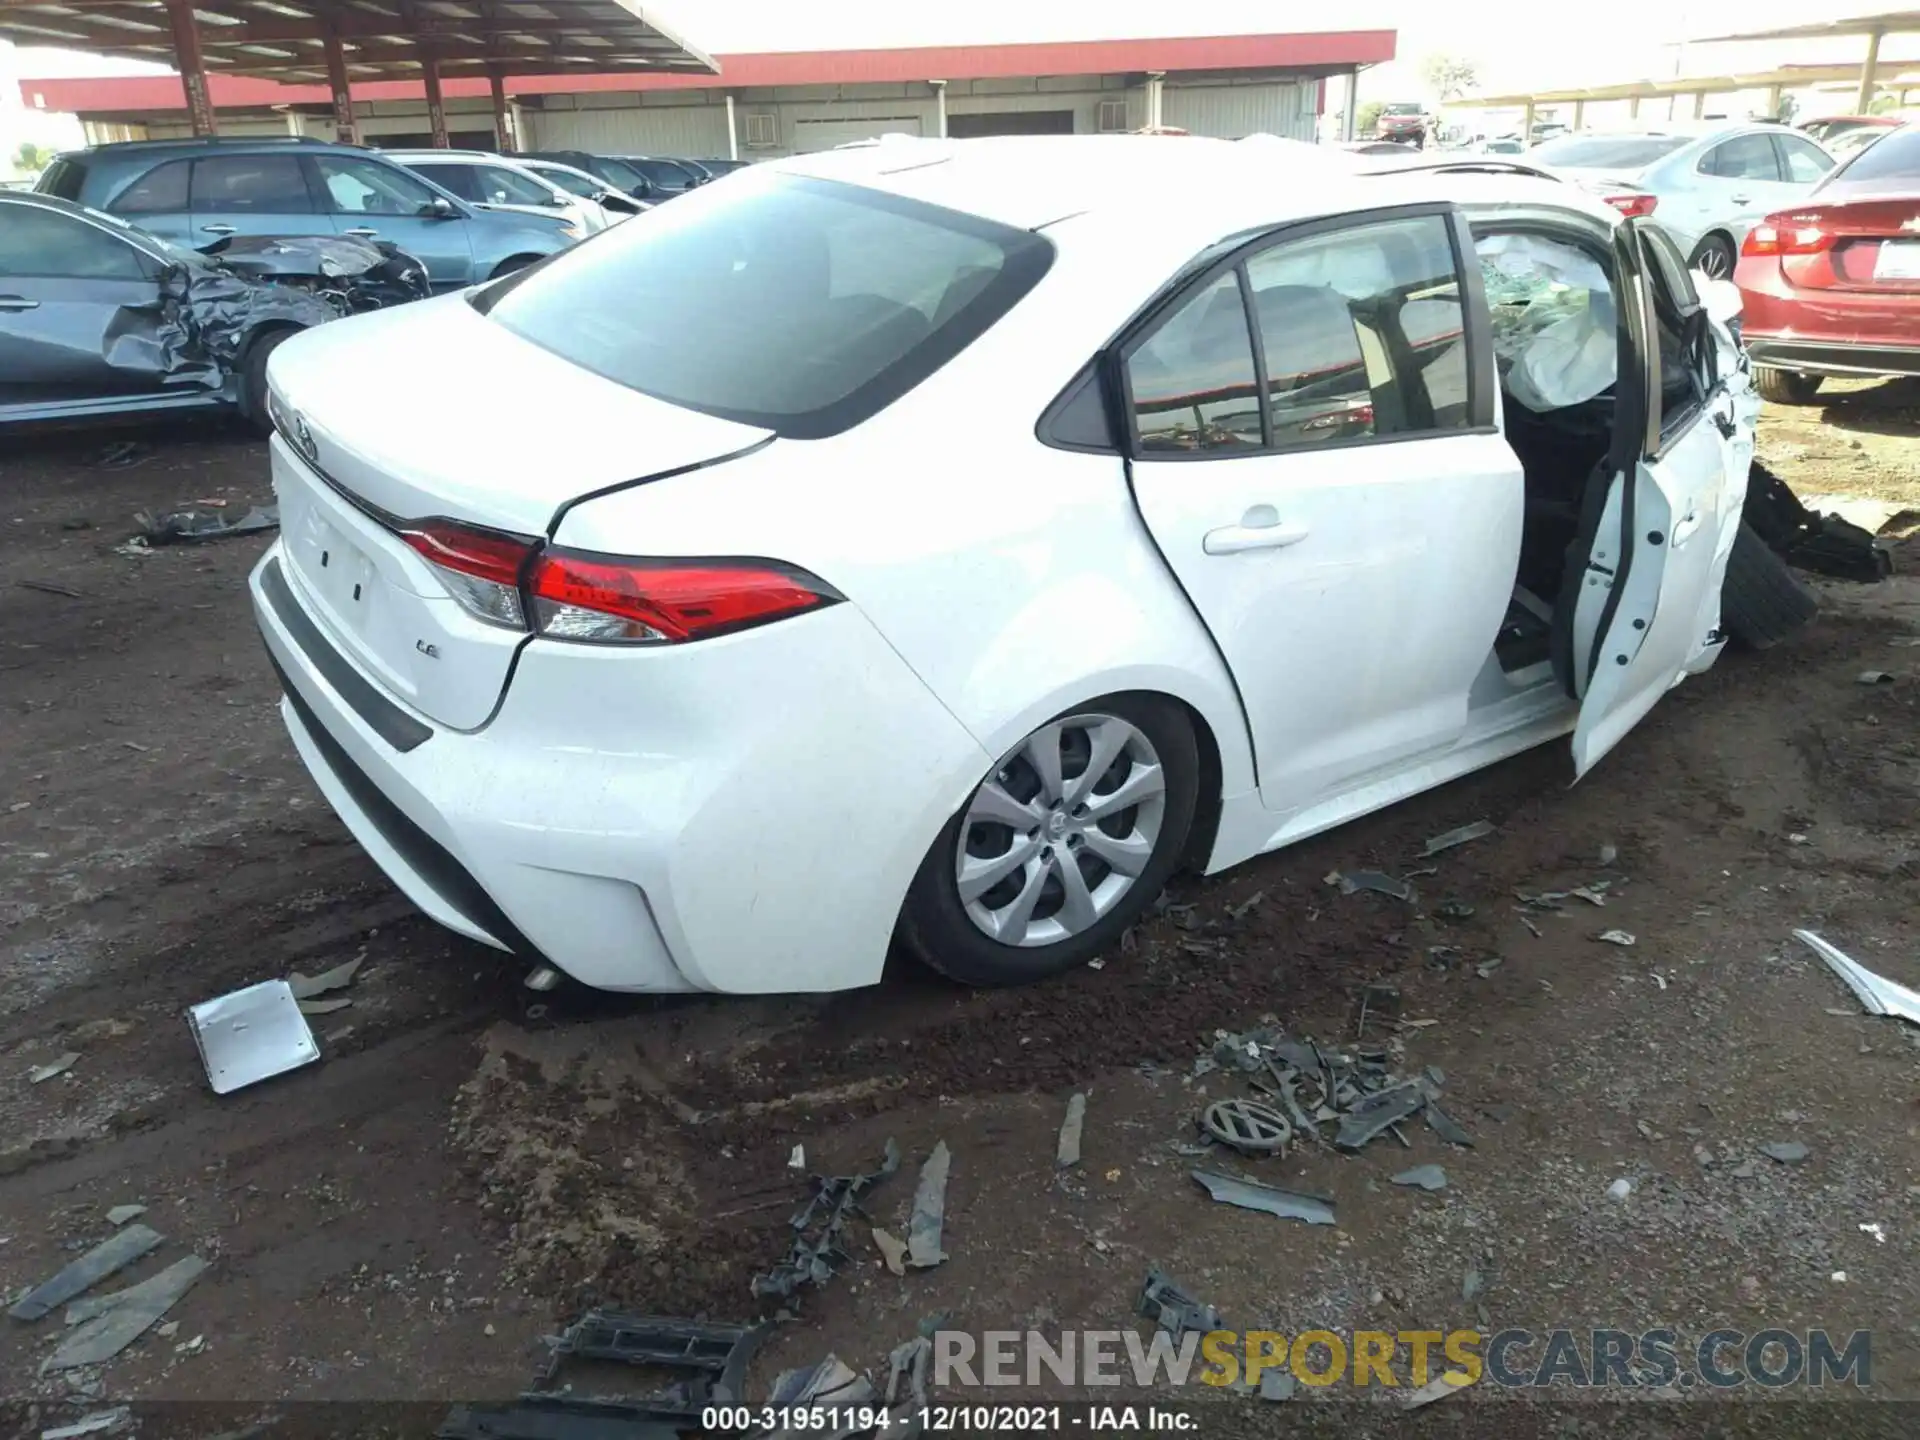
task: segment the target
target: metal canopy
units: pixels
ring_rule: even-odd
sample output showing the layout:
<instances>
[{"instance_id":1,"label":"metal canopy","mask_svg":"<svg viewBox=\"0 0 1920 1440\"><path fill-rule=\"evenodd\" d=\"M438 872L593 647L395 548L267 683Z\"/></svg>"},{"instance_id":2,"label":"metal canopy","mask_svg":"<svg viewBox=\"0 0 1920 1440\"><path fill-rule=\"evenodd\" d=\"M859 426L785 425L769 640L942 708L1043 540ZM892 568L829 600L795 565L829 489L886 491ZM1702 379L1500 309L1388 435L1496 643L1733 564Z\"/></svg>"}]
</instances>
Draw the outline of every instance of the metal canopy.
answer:
<instances>
[{"instance_id":1,"label":"metal canopy","mask_svg":"<svg viewBox=\"0 0 1920 1440\"><path fill-rule=\"evenodd\" d=\"M1830 21L1815 22L1779 28L1697 38L1689 43L1725 43L1795 39L1815 39L1847 36L1920 32L1920 10L1909 9L1854 16Z\"/></svg>"},{"instance_id":2,"label":"metal canopy","mask_svg":"<svg viewBox=\"0 0 1920 1440\"><path fill-rule=\"evenodd\" d=\"M1491 96L1474 96L1448 102L1449 108L1488 107L1517 108L1527 105L1659 98L1700 94L1714 94L1753 90L1804 87L1823 81L1849 81L1860 74L1858 64L1842 65L1802 65L1767 71L1699 76L1661 80L1646 79L1618 84ZM1914 69L1913 62L1888 62L1889 71L1904 75Z\"/></svg>"},{"instance_id":3,"label":"metal canopy","mask_svg":"<svg viewBox=\"0 0 1920 1440\"><path fill-rule=\"evenodd\" d=\"M620 71L718 74L718 65L629 0L297 0L193 0L192 15L206 74L255 76L289 82L328 82L327 44L336 41L352 82L417 78L430 58L441 77L607 73ZM22 45L56 46L181 68L170 6L163 0L0 0L0 37Z\"/></svg>"}]
</instances>

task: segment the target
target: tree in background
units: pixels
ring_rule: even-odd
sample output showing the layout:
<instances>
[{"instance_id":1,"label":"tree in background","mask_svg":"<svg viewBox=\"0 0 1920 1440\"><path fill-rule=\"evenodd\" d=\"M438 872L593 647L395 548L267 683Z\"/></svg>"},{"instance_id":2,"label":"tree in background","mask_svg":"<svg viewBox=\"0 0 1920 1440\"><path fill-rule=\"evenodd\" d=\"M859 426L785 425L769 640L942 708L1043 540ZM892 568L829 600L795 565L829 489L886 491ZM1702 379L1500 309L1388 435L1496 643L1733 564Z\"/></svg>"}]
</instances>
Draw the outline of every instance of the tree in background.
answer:
<instances>
[{"instance_id":1,"label":"tree in background","mask_svg":"<svg viewBox=\"0 0 1920 1440\"><path fill-rule=\"evenodd\" d=\"M25 173L36 173L44 170L53 158L53 151L29 141L20 145L14 156L15 163L19 170Z\"/></svg>"},{"instance_id":2,"label":"tree in background","mask_svg":"<svg viewBox=\"0 0 1920 1440\"><path fill-rule=\"evenodd\" d=\"M1422 77L1441 103L1461 97L1478 86L1477 65L1472 61L1444 54L1434 54L1427 57L1421 68Z\"/></svg>"},{"instance_id":3,"label":"tree in background","mask_svg":"<svg viewBox=\"0 0 1920 1440\"><path fill-rule=\"evenodd\" d=\"M1371 135L1375 133L1381 113L1386 102L1379 100L1372 100L1362 103L1356 113L1356 135Z\"/></svg>"}]
</instances>

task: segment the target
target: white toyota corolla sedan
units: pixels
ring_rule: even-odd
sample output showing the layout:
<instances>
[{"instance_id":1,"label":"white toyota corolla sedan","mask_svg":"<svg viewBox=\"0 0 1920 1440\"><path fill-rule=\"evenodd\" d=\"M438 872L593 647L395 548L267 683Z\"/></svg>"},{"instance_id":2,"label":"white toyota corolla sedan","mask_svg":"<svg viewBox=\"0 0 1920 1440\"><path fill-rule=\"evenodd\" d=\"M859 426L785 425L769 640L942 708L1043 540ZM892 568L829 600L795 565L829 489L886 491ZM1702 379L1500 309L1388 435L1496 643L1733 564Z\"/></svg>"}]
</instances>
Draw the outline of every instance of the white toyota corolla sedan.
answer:
<instances>
[{"instance_id":1,"label":"white toyota corolla sedan","mask_svg":"<svg viewBox=\"0 0 1920 1440\"><path fill-rule=\"evenodd\" d=\"M1572 186L1537 177L1446 171L1373 176L1306 146L1142 137L888 142L754 166L498 283L299 335L272 359L273 471L284 530L251 579L293 741L323 793L394 882L444 926L597 987L633 991L819 991L874 983L895 937L953 978L989 985L1052 975L1109 947L1178 866L1215 872L1560 736L1582 775L1682 677L1714 663L1758 409L1737 347L1667 243Z\"/></svg>"}]
</instances>

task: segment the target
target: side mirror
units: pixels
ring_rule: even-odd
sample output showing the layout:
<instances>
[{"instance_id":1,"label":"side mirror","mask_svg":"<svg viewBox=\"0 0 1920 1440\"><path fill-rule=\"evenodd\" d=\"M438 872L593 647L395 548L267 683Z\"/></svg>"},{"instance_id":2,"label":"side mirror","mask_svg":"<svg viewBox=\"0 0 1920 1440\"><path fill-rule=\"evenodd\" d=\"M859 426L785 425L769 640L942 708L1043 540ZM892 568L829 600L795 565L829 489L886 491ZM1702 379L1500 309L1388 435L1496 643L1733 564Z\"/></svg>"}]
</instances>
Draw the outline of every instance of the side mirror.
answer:
<instances>
[{"instance_id":1,"label":"side mirror","mask_svg":"<svg viewBox=\"0 0 1920 1440\"><path fill-rule=\"evenodd\" d=\"M643 178L633 188L630 193L637 199L648 199L653 195L654 187L652 182Z\"/></svg>"},{"instance_id":2,"label":"side mirror","mask_svg":"<svg viewBox=\"0 0 1920 1440\"><path fill-rule=\"evenodd\" d=\"M458 218L459 212L450 200L443 196L435 195L422 212L429 218L444 219Z\"/></svg>"}]
</instances>

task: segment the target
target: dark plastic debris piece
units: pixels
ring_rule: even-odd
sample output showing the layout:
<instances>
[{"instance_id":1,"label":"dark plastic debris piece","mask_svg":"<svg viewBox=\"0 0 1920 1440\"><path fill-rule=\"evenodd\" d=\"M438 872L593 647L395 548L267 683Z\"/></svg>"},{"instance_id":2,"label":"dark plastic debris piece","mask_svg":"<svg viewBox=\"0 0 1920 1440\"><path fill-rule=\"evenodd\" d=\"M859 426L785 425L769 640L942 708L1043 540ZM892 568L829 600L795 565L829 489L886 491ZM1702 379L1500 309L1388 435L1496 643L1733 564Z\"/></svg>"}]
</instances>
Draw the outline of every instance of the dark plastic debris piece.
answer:
<instances>
[{"instance_id":1,"label":"dark plastic debris piece","mask_svg":"<svg viewBox=\"0 0 1920 1440\"><path fill-rule=\"evenodd\" d=\"M908 1224L908 1266L915 1268L932 1268L944 1262L947 1257L942 1247L945 1200L951 1162L950 1152L944 1141L939 1141L922 1167Z\"/></svg>"},{"instance_id":2,"label":"dark plastic debris piece","mask_svg":"<svg viewBox=\"0 0 1920 1440\"><path fill-rule=\"evenodd\" d=\"M1427 841L1422 852L1422 858L1430 857L1464 844L1486 837L1494 833L1496 828L1490 821L1483 820L1434 836Z\"/></svg>"},{"instance_id":3,"label":"dark plastic debris piece","mask_svg":"<svg viewBox=\"0 0 1920 1440\"><path fill-rule=\"evenodd\" d=\"M38 1320L98 1282L146 1255L161 1243L162 1237L146 1225L132 1224L119 1231L71 1263L13 1305L8 1312L12 1318L22 1321Z\"/></svg>"},{"instance_id":4,"label":"dark plastic debris piece","mask_svg":"<svg viewBox=\"0 0 1920 1440\"><path fill-rule=\"evenodd\" d=\"M1796 1141L1789 1142L1770 1142L1759 1146L1762 1153L1773 1160L1785 1164L1800 1164L1808 1159L1811 1152L1806 1144Z\"/></svg>"},{"instance_id":5,"label":"dark plastic debris piece","mask_svg":"<svg viewBox=\"0 0 1920 1440\"><path fill-rule=\"evenodd\" d=\"M1413 1116L1428 1103L1427 1091L1420 1081L1408 1081L1370 1095L1341 1117L1333 1142L1336 1148L1352 1151L1360 1149L1391 1127Z\"/></svg>"},{"instance_id":6,"label":"dark plastic debris piece","mask_svg":"<svg viewBox=\"0 0 1920 1440\"><path fill-rule=\"evenodd\" d=\"M1159 1270L1149 1270L1135 1304L1135 1313L1154 1322L1176 1340L1191 1332L1205 1334L1222 1328L1222 1319L1216 1307L1201 1304Z\"/></svg>"},{"instance_id":7,"label":"dark plastic debris piece","mask_svg":"<svg viewBox=\"0 0 1920 1440\"><path fill-rule=\"evenodd\" d=\"M134 518L148 544L157 546L179 543L195 543L273 530L279 527L278 506L249 508L239 519L230 521L219 511L186 510L155 515L145 511L137 513Z\"/></svg>"},{"instance_id":8,"label":"dark plastic debris piece","mask_svg":"<svg viewBox=\"0 0 1920 1440\"><path fill-rule=\"evenodd\" d=\"M1856 582L1875 583L1887 577L1893 569L1892 553L1864 528L1833 514L1819 514L1807 508L1784 481L1757 460L1751 467L1742 518L1766 544L1791 566Z\"/></svg>"},{"instance_id":9,"label":"dark plastic debris piece","mask_svg":"<svg viewBox=\"0 0 1920 1440\"><path fill-rule=\"evenodd\" d=\"M1204 1188L1215 1201L1272 1214L1283 1219L1299 1220L1309 1224L1332 1225L1336 1220L1333 1202L1325 1197L1290 1191L1208 1171L1193 1170L1190 1176Z\"/></svg>"},{"instance_id":10,"label":"dark plastic debris piece","mask_svg":"<svg viewBox=\"0 0 1920 1440\"><path fill-rule=\"evenodd\" d=\"M786 1257L769 1272L752 1280L752 1293L758 1297L790 1297L803 1286L823 1286L847 1256L841 1237L848 1218L864 1214L858 1203L863 1194L898 1168L901 1159L897 1145L889 1138L880 1169L862 1175L813 1178L815 1193L789 1223L795 1235Z\"/></svg>"}]
</instances>

